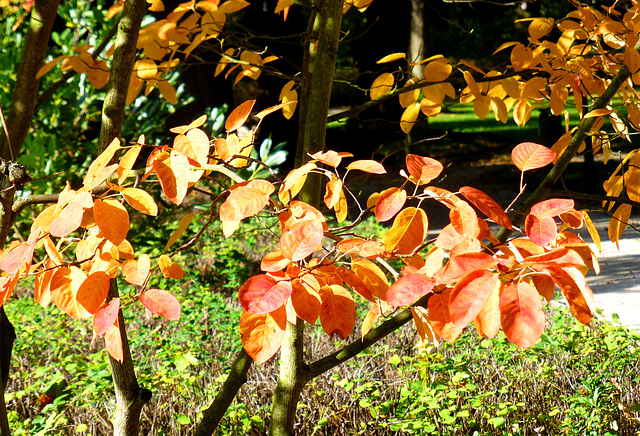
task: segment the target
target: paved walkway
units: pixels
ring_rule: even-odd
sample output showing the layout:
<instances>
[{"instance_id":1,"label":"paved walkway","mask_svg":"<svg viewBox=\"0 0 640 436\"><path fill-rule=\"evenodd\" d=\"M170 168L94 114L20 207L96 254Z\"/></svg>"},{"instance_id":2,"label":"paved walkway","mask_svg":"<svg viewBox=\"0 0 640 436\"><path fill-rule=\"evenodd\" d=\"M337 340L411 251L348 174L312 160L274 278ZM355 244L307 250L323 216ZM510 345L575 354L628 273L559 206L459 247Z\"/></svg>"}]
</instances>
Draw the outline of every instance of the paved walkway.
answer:
<instances>
[{"instance_id":1,"label":"paved walkway","mask_svg":"<svg viewBox=\"0 0 640 436\"><path fill-rule=\"evenodd\" d=\"M633 329L640 329L640 233L631 228L627 228L622 238L619 242L619 250L614 243L608 241L607 230L609 219L605 217L599 218L595 215L591 217L599 231L602 242L602 253L597 256L600 264L600 275L595 275L591 270L587 278L587 283L593 290L597 307L601 309L604 316L610 319L612 314L617 314L621 324ZM585 241L590 242L591 240L586 231L581 230L580 232ZM595 245L591 244L596 252Z\"/></svg>"}]
</instances>

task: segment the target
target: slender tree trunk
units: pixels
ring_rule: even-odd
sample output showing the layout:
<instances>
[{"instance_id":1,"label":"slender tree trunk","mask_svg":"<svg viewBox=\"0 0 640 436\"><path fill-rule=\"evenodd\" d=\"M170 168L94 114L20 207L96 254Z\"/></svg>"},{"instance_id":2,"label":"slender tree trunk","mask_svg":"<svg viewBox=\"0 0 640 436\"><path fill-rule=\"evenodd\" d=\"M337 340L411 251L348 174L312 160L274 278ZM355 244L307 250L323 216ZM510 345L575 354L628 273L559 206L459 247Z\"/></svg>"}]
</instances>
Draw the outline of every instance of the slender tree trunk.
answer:
<instances>
[{"instance_id":1,"label":"slender tree trunk","mask_svg":"<svg viewBox=\"0 0 640 436\"><path fill-rule=\"evenodd\" d=\"M309 159L308 155L325 149L326 127L340 34L343 0L313 0L312 10L305 48L301 91L299 137L295 164L300 164ZM270 433L273 436L293 435L297 406L302 390L308 381L307 368L303 358L304 322L299 319L296 325L288 323L285 338L281 351L279 380L273 400ZM321 188L320 179L310 177L299 196L301 200L315 206L319 205Z\"/></svg>"},{"instance_id":2,"label":"slender tree trunk","mask_svg":"<svg viewBox=\"0 0 640 436\"><path fill-rule=\"evenodd\" d=\"M35 78L44 61L50 36L60 0L37 0L33 6L17 72L18 79L13 89L12 100L5 126L0 124L0 158L13 161L17 158L29 131L36 104L39 80ZM9 426L4 395L9 379L10 364L13 344L16 338L15 329L7 317L3 307L0 308L0 436L7 436L11 434ZM3 173L2 193L0 195L0 246L4 246L15 218L12 208L15 192L8 174L8 169L5 165Z\"/></svg>"},{"instance_id":3,"label":"slender tree trunk","mask_svg":"<svg viewBox=\"0 0 640 436\"><path fill-rule=\"evenodd\" d=\"M142 19L147 9L147 0L126 0L116 35L115 48L105 100L103 106L102 123L100 135L99 150L104 150L113 139L121 135L124 117L125 103L131 75L135 62L136 47ZM122 310L119 311L118 320L123 350L123 363L109 357L111 366L116 397L116 409L113 416L114 436L137 436L139 432L139 420L142 408L151 398L151 391L141 388L138 384L129 347ZM112 280L109 292L109 300L119 296L117 282Z\"/></svg>"}]
</instances>

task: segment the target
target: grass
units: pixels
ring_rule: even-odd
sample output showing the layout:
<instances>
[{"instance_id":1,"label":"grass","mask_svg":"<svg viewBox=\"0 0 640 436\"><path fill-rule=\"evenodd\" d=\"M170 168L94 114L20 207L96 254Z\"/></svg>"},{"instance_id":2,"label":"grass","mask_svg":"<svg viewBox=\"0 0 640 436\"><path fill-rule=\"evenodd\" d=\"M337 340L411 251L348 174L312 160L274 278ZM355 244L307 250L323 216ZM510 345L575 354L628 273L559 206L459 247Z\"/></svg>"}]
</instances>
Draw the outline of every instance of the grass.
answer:
<instances>
[{"instance_id":1,"label":"grass","mask_svg":"<svg viewBox=\"0 0 640 436\"><path fill-rule=\"evenodd\" d=\"M454 343L437 347L420 345L413 326L406 326L355 359L314 380L303 393L299 411L297 433L313 435L346 434L522 435L545 434L589 435L633 435L639 433L640 403L639 387L640 335L601 321L588 328L577 323L562 305L549 308L546 334L531 349L521 350L509 343L502 334L492 340L483 340L471 327ZM126 309L128 329L140 384L155 392L151 403L143 409L142 434L155 435L189 435L200 418L199 410L209 404L222 383L240 343L237 328L240 310L232 288L243 282L255 264L256 249L264 236L259 229L245 228L240 238L220 243L216 231L207 235L207 248L201 247L182 261L209 268L207 275L194 271L181 283L157 283L176 294L184 306L180 322L168 322L148 314L139 304ZM107 357L100 343L92 346L90 321L73 321L54 307L43 309L33 304L27 290L22 290L22 297L8 303L6 309L17 330L11 380L7 397L10 422L16 435L109 434L113 407L111 379ZM248 381L226 415L218 434L225 435L264 434L268 424L271 397L277 376L276 359L251 369ZM323 356L339 347L316 326L308 327L307 350L309 360ZM68 385L67 395L42 408L37 398L53 383L64 379ZM376 233L376 226L369 223L369 233ZM358 340L355 332L349 340Z\"/></svg>"}]
</instances>

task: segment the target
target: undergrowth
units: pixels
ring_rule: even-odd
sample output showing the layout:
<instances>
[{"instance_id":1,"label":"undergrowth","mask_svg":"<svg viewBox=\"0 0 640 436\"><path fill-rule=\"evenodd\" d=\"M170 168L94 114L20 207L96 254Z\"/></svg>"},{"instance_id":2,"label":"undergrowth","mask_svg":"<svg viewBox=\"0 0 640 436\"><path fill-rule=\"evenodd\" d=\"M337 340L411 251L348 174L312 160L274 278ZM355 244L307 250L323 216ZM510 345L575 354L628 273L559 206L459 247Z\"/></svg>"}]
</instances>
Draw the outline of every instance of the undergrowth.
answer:
<instances>
[{"instance_id":1,"label":"undergrowth","mask_svg":"<svg viewBox=\"0 0 640 436\"><path fill-rule=\"evenodd\" d=\"M640 334L610 323L595 320L589 328L578 323L561 303L548 308L548 326L541 339L531 349L522 350L509 343L502 333L492 340L483 339L470 327L454 344L420 345L413 325L403 327L363 354L311 382L304 391L298 411L296 434L307 435L361 434L366 435L416 434L423 435L640 435ZM141 304L126 308L126 322L140 384L154 392L152 402L142 410L142 435L189 435L221 385L240 344L237 326L241 311L234 292L256 266L257 252L265 249L266 234L247 228L242 238L220 243L216 228L209 235L206 248L201 246L186 256L183 263L199 266L181 283L157 283L175 294L182 303L182 316L179 322L169 322L144 312ZM100 343L91 345L92 330L89 322L70 319L53 306L44 309L34 304L25 288L5 308L17 331L7 398L11 426L15 435L110 435L113 390L107 355ZM248 380L225 416L217 434L227 435L265 434L277 372L277 358L250 370ZM340 347L316 326L307 329L307 360L314 360ZM52 384L66 381L66 388L54 402L45 406L37 400ZM349 340L358 340L356 331Z\"/></svg>"}]
</instances>

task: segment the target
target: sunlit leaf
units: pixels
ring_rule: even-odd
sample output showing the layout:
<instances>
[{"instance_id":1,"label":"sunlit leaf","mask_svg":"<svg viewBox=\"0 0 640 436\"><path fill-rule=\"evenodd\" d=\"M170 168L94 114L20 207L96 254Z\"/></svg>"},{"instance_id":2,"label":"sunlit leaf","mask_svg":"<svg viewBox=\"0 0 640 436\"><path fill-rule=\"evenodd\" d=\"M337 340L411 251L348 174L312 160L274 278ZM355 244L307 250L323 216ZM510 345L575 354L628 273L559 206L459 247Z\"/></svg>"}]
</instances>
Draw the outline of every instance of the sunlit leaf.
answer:
<instances>
[{"instance_id":1,"label":"sunlit leaf","mask_svg":"<svg viewBox=\"0 0 640 436\"><path fill-rule=\"evenodd\" d=\"M292 282L291 302L298 317L302 319L310 324L314 324L320 315L322 307L322 302L319 293L311 287L306 285L302 280L297 279Z\"/></svg>"},{"instance_id":2,"label":"sunlit leaf","mask_svg":"<svg viewBox=\"0 0 640 436\"><path fill-rule=\"evenodd\" d=\"M319 249L324 235L322 224L319 220L313 219L293 224L285 229L281 238L279 247L283 256L294 261L298 261L303 259L310 255L318 249Z\"/></svg>"},{"instance_id":3,"label":"sunlit leaf","mask_svg":"<svg viewBox=\"0 0 640 436\"><path fill-rule=\"evenodd\" d=\"M568 304L571 312L578 321L585 325L589 325L592 318L595 314L595 303L592 290L587 286L585 278L577 268L568 267L570 268L548 268L547 270L553 280L560 289Z\"/></svg>"},{"instance_id":4,"label":"sunlit leaf","mask_svg":"<svg viewBox=\"0 0 640 436\"><path fill-rule=\"evenodd\" d=\"M174 295L168 292L158 289L149 289L140 295L140 302L152 313L159 315L168 320L179 320L181 313L181 309L180 304Z\"/></svg>"},{"instance_id":5,"label":"sunlit leaf","mask_svg":"<svg viewBox=\"0 0 640 436\"><path fill-rule=\"evenodd\" d=\"M105 238L117 246L125 239L130 227L129 215L125 208L117 201L112 199L98 200L94 202L94 217L97 224Z\"/></svg>"},{"instance_id":6,"label":"sunlit leaf","mask_svg":"<svg viewBox=\"0 0 640 436\"><path fill-rule=\"evenodd\" d=\"M370 93L370 98L373 100L382 96L386 94L392 90L394 85L395 81L393 74L389 73L383 73L375 79L371 86Z\"/></svg>"},{"instance_id":7,"label":"sunlit leaf","mask_svg":"<svg viewBox=\"0 0 640 436\"><path fill-rule=\"evenodd\" d=\"M390 306L408 306L431 291L435 283L432 278L420 273L412 273L402 276L395 282L391 285L385 295L385 299Z\"/></svg>"},{"instance_id":8,"label":"sunlit leaf","mask_svg":"<svg viewBox=\"0 0 640 436\"><path fill-rule=\"evenodd\" d=\"M428 63L424 69L423 76L426 81L433 82L440 82L446 80L452 72L452 67L447 59L441 58Z\"/></svg>"},{"instance_id":9,"label":"sunlit leaf","mask_svg":"<svg viewBox=\"0 0 640 436\"><path fill-rule=\"evenodd\" d=\"M341 286L337 285L332 285L328 286L323 286L320 290L319 294L322 301L322 305L320 315L320 320L324 331L332 338L336 333L340 338L344 340L350 335L354 328L356 315L355 310L355 304L351 296L347 290Z\"/></svg>"},{"instance_id":10,"label":"sunlit leaf","mask_svg":"<svg viewBox=\"0 0 640 436\"><path fill-rule=\"evenodd\" d=\"M500 286L496 286L487 298L478 314L474 320L474 325L480 335L486 338L493 338L498 332L500 328L500 313L499 304Z\"/></svg>"},{"instance_id":11,"label":"sunlit leaf","mask_svg":"<svg viewBox=\"0 0 640 436\"><path fill-rule=\"evenodd\" d=\"M243 103L234 109L228 117L225 123L225 128L228 134L236 130L243 125L249 116L253 107L255 103L255 100L248 100Z\"/></svg>"},{"instance_id":12,"label":"sunlit leaf","mask_svg":"<svg viewBox=\"0 0 640 436\"><path fill-rule=\"evenodd\" d=\"M409 173L411 181L419 185L426 184L433 180L441 174L443 170L442 164L436 160L428 157L424 157L413 154L406 155L406 162L407 170Z\"/></svg>"},{"instance_id":13,"label":"sunlit leaf","mask_svg":"<svg viewBox=\"0 0 640 436\"><path fill-rule=\"evenodd\" d=\"M358 258L353 260L351 266L353 271L362 281L367 288L373 295L382 300L386 299L386 293L389 288L389 283L383 271L373 262L367 259Z\"/></svg>"},{"instance_id":14,"label":"sunlit leaf","mask_svg":"<svg viewBox=\"0 0 640 436\"><path fill-rule=\"evenodd\" d=\"M243 347L249 356L258 363L264 363L276 354L280 347L284 339L287 319L286 309L282 306L271 313L257 315L244 312L241 318L240 325Z\"/></svg>"},{"instance_id":15,"label":"sunlit leaf","mask_svg":"<svg viewBox=\"0 0 640 436\"><path fill-rule=\"evenodd\" d=\"M93 316L93 328L95 333L99 336L103 336L107 332L109 328L113 326L116 321L120 307L120 298L113 298L109 303L100 307Z\"/></svg>"},{"instance_id":16,"label":"sunlit leaf","mask_svg":"<svg viewBox=\"0 0 640 436\"><path fill-rule=\"evenodd\" d=\"M496 201L484 192L471 187L466 186L459 189L461 194L489 218L497 224L502 226L508 229L512 229L511 221L504 211Z\"/></svg>"},{"instance_id":17,"label":"sunlit leaf","mask_svg":"<svg viewBox=\"0 0 640 436\"><path fill-rule=\"evenodd\" d=\"M397 53L395 53L387 55L380 59L376 62L378 64L391 62L402 59L406 59L406 54L401 52Z\"/></svg>"},{"instance_id":18,"label":"sunlit leaf","mask_svg":"<svg viewBox=\"0 0 640 436\"><path fill-rule=\"evenodd\" d=\"M557 225L554 219L549 216L544 216L540 217L536 215L528 214L525 220L525 232L531 241L542 247L549 244L554 241L557 235Z\"/></svg>"},{"instance_id":19,"label":"sunlit leaf","mask_svg":"<svg viewBox=\"0 0 640 436\"><path fill-rule=\"evenodd\" d=\"M391 228L386 234L384 242L387 251L402 254L410 254L422 244L427 235L428 227L428 221L426 213L420 208L410 207L403 210L397 215Z\"/></svg>"},{"instance_id":20,"label":"sunlit leaf","mask_svg":"<svg viewBox=\"0 0 640 436\"><path fill-rule=\"evenodd\" d=\"M347 167L348 170L358 170L369 173L376 174L385 174L386 170L384 169L383 165L376 161L372 160L358 160L349 164Z\"/></svg>"},{"instance_id":21,"label":"sunlit leaf","mask_svg":"<svg viewBox=\"0 0 640 436\"><path fill-rule=\"evenodd\" d=\"M551 163L555 159L556 155L553 151L543 145L531 142L525 142L517 145L513 150L511 154L511 158L520 171L526 171L541 168Z\"/></svg>"},{"instance_id":22,"label":"sunlit leaf","mask_svg":"<svg viewBox=\"0 0 640 436\"><path fill-rule=\"evenodd\" d=\"M80 285L76 294L76 301L91 314L95 314L100 306L103 304L107 297L110 284L110 277L106 272L98 271L90 274Z\"/></svg>"},{"instance_id":23,"label":"sunlit leaf","mask_svg":"<svg viewBox=\"0 0 640 436\"><path fill-rule=\"evenodd\" d=\"M149 275L151 266L150 257L146 254L142 254L138 260L131 259L126 261L122 264L122 271L124 279L131 284L138 286L143 286Z\"/></svg>"},{"instance_id":24,"label":"sunlit leaf","mask_svg":"<svg viewBox=\"0 0 640 436\"><path fill-rule=\"evenodd\" d=\"M375 210L375 215L379 222L384 222L389 220L395 216L402 208L406 202L407 194L405 190L395 187L387 189L381 193L376 203Z\"/></svg>"},{"instance_id":25,"label":"sunlit leaf","mask_svg":"<svg viewBox=\"0 0 640 436\"><path fill-rule=\"evenodd\" d=\"M450 297L449 306L449 312L453 323L459 328L463 328L470 324L479 313L489 296L500 286L499 275L482 268L482 270L474 270L462 277L453 290Z\"/></svg>"},{"instance_id":26,"label":"sunlit leaf","mask_svg":"<svg viewBox=\"0 0 640 436\"><path fill-rule=\"evenodd\" d=\"M543 216L554 217L563 214L572 210L574 206L574 201L570 199L553 198L551 199L545 200L536 204L531 207L530 213L535 215L539 217L545 217Z\"/></svg>"},{"instance_id":27,"label":"sunlit leaf","mask_svg":"<svg viewBox=\"0 0 640 436\"><path fill-rule=\"evenodd\" d=\"M248 312L256 314L264 314L272 311L283 305L292 293L292 284L288 281L279 281L267 274L254 275L244 283L239 289L238 298L243 308Z\"/></svg>"},{"instance_id":28,"label":"sunlit leaf","mask_svg":"<svg viewBox=\"0 0 640 436\"><path fill-rule=\"evenodd\" d=\"M539 294L532 285L523 281L506 286L500 296L501 325L503 330L509 341L520 347L525 348L531 347L539 338L544 330L545 318Z\"/></svg>"},{"instance_id":29,"label":"sunlit leaf","mask_svg":"<svg viewBox=\"0 0 640 436\"><path fill-rule=\"evenodd\" d=\"M428 306L429 322L436 334L440 336L448 342L453 342L460 334L463 331L453 323L450 317L449 310L449 300L451 292L448 288L446 290L440 293L435 293L429 296Z\"/></svg>"}]
</instances>

